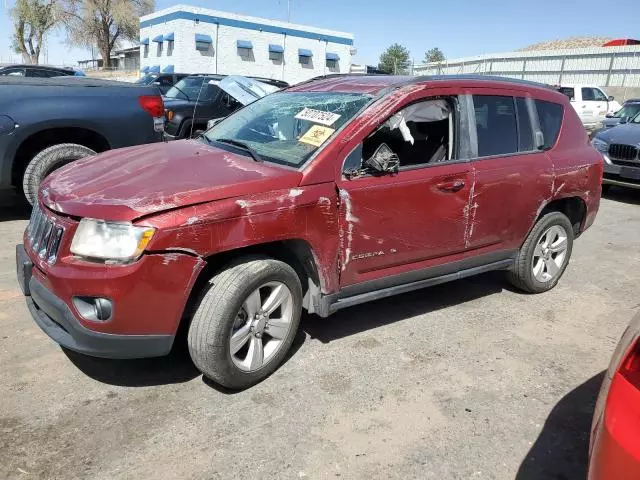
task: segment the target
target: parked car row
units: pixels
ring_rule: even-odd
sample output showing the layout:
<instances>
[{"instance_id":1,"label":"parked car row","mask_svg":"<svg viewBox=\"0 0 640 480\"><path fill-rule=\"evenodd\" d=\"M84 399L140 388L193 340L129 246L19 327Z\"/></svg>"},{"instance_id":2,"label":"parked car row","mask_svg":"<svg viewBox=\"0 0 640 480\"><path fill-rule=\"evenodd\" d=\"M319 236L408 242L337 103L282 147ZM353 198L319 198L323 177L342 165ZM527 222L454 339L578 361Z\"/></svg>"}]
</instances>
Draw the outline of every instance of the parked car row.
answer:
<instances>
[{"instance_id":1,"label":"parked car row","mask_svg":"<svg viewBox=\"0 0 640 480\"><path fill-rule=\"evenodd\" d=\"M29 65L16 64L12 65L0 65L0 76L11 76L37 78L49 78L61 76L85 76L83 72L80 70L69 68L48 66L46 65Z\"/></svg>"}]
</instances>

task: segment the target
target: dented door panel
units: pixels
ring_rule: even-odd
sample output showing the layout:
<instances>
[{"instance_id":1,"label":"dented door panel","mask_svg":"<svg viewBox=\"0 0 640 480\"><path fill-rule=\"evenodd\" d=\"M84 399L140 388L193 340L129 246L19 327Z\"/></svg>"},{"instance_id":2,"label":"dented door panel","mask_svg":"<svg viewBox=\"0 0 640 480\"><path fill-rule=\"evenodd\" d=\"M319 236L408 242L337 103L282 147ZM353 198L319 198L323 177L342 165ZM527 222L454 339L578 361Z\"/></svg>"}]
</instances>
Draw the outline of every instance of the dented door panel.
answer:
<instances>
[{"instance_id":1,"label":"dented door panel","mask_svg":"<svg viewBox=\"0 0 640 480\"><path fill-rule=\"evenodd\" d=\"M338 235L337 208L337 194L333 182L317 185L271 191L187 207L153 216L139 223L157 227L158 231L148 249L155 251L187 251L205 258L218 253L278 241L301 240L309 245L318 270L321 292L332 293L338 289L337 257Z\"/></svg>"},{"instance_id":2,"label":"dented door panel","mask_svg":"<svg viewBox=\"0 0 640 480\"><path fill-rule=\"evenodd\" d=\"M469 196L470 164L463 162L454 164L418 168L380 177L372 176L341 181L339 185L340 195L339 233L340 241L341 286L357 283L400 272L392 269L400 266L400 271L418 268L418 262L450 256L463 251L464 213ZM446 186L461 183L462 187L455 191L447 190Z\"/></svg>"}]
</instances>

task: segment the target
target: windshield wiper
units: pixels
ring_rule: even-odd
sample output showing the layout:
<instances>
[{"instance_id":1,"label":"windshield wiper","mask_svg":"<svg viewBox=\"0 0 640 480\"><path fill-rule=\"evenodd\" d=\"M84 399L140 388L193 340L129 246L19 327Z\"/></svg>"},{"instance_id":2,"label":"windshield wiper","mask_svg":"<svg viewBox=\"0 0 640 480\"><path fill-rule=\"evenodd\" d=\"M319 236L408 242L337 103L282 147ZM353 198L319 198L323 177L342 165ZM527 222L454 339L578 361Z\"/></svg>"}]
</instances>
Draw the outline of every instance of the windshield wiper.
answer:
<instances>
[{"instance_id":1,"label":"windshield wiper","mask_svg":"<svg viewBox=\"0 0 640 480\"><path fill-rule=\"evenodd\" d=\"M260 155L252 148L246 144L242 142L237 141L233 139L223 138L219 138L214 140L214 141L231 145L242 149L248 152L256 162L262 162L264 161Z\"/></svg>"}]
</instances>

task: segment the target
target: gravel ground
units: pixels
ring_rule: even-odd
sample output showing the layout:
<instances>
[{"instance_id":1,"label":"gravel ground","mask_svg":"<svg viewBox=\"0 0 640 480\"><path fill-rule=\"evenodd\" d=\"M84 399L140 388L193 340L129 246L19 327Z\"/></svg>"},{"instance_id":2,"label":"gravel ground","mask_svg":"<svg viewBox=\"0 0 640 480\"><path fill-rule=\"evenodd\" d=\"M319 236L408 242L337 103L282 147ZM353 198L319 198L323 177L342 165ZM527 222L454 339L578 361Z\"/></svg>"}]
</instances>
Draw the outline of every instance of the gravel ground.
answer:
<instances>
[{"instance_id":1,"label":"gravel ground","mask_svg":"<svg viewBox=\"0 0 640 480\"><path fill-rule=\"evenodd\" d=\"M97 360L61 351L32 321L14 279L14 244L20 241L28 214L15 208L0 214L0 463L0 478L57 478L140 479L290 478L569 479L585 477L589 427L595 398L611 353L629 319L640 306L637 293L640 282L640 192L615 191L603 201L597 223L575 244L572 262L557 288L543 295L522 295L511 290L498 272L344 310L328 320L305 316L290 359L270 379L246 391L231 394L202 379L181 349L162 359L127 361Z\"/></svg>"}]
</instances>

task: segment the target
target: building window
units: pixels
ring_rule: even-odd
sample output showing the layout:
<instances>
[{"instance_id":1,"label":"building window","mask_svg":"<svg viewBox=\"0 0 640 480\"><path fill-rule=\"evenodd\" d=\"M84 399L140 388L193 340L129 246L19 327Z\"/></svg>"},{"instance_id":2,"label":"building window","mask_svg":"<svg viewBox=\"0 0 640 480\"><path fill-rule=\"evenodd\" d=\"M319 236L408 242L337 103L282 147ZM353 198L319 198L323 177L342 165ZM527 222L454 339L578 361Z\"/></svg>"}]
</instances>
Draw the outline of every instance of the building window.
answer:
<instances>
[{"instance_id":1,"label":"building window","mask_svg":"<svg viewBox=\"0 0 640 480\"><path fill-rule=\"evenodd\" d=\"M334 70L338 68L339 56L338 54L334 53L327 52L326 55L326 67L332 70Z\"/></svg>"},{"instance_id":2,"label":"building window","mask_svg":"<svg viewBox=\"0 0 640 480\"><path fill-rule=\"evenodd\" d=\"M269 59L276 62L282 62L283 58L284 49L283 46L276 44L269 44Z\"/></svg>"},{"instance_id":3,"label":"building window","mask_svg":"<svg viewBox=\"0 0 640 480\"><path fill-rule=\"evenodd\" d=\"M212 50L212 38L208 35L195 33L195 49L201 51L206 52Z\"/></svg>"},{"instance_id":4,"label":"building window","mask_svg":"<svg viewBox=\"0 0 640 480\"><path fill-rule=\"evenodd\" d=\"M299 63L303 65L312 65L312 60L313 54L311 50L305 49L299 49L298 56L299 54Z\"/></svg>"}]
</instances>

